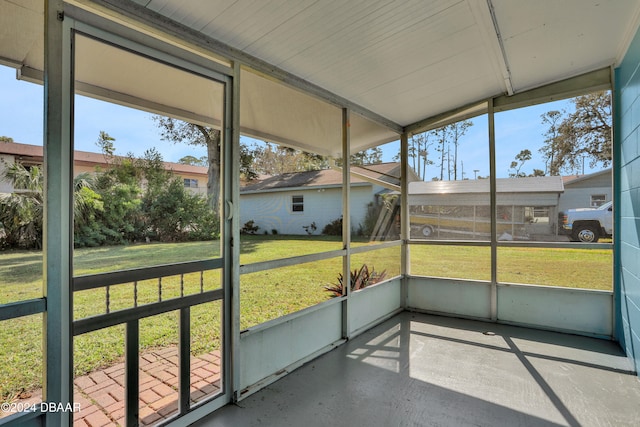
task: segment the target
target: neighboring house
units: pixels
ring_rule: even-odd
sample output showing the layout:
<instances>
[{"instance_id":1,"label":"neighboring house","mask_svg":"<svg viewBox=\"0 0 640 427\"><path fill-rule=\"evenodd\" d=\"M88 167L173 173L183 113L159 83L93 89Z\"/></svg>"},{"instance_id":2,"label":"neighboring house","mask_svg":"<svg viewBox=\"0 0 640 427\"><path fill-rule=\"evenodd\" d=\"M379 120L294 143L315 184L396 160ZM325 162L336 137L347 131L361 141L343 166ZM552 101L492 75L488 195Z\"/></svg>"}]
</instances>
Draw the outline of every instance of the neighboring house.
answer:
<instances>
[{"instance_id":1,"label":"neighboring house","mask_svg":"<svg viewBox=\"0 0 640 427\"><path fill-rule=\"evenodd\" d=\"M560 199L559 207L560 211L576 208L598 207L612 199L613 190L612 175L611 168L585 175L571 176L567 176L563 177L565 191Z\"/></svg>"},{"instance_id":2,"label":"neighboring house","mask_svg":"<svg viewBox=\"0 0 640 427\"><path fill-rule=\"evenodd\" d=\"M42 165L43 159L43 147L34 145L16 143L12 142L0 142L0 193L11 193L14 189L10 182L6 182L2 177L7 164L18 162L27 167L37 165ZM164 162L165 168L183 180L185 186L192 192L205 195L207 190L207 167L187 165L169 162ZM109 166L103 154L83 151L74 151L74 176L87 172L90 173L95 173L97 168L107 169Z\"/></svg>"},{"instance_id":3,"label":"neighboring house","mask_svg":"<svg viewBox=\"0 0 640 427\"><path fill-rule=\"evenodd\" d=\"M260 228L257 232L261 234L267 231L270 235L274 230L280 234L303 235L308 233L304 228L314 224L316 229L306 228L314 234L320 234L326 225L342 217L342 172L338 170L328 169L325 170L291 173L268 177L245 185L240 192L240 205L241 225L251 220ZM363 224L369 203L381 203L381 196L398 189L400 182L400 163L383 163L361 167L351 167L351 195L350 218L353 231ZM410 169L409 183L419 179Z\"/></svg>"},{"instance_id":4,"label":"neighboring house","mask_svg":"<svg viewBox=\"0 0 640 427\"><path fill-rule=\"evenodd\" d=\"M412 233L413 237L442 238L452 237L487 238L490 234L490 182L487 178L476 180L415 182L409 184L409 202ZM496 197L498 221L498 235L505 239L547 239L557 234L558 207L560 196L564 190L562 178L558 176L550 177L496 178Z\"/></svg>"}]
</instances>

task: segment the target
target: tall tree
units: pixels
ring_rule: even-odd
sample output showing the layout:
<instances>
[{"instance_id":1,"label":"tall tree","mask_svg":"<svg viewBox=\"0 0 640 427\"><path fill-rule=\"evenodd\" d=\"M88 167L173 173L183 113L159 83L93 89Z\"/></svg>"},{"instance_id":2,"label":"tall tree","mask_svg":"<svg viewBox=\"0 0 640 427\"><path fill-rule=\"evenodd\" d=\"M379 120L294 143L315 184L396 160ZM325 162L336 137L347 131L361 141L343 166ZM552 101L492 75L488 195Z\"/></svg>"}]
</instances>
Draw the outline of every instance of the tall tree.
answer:
<instances>
[{"instance_id":1,"label":"tall tree","mask_svg":"<svg viewBox=\"0 0 640 427\"><path fill-rule=\"evenodd\" d=\"M549 126L545 136L545 144L540 150L547 162L549 174L558 175L563 171L579 171L583 165L584 157L588 158L592 168L598 165L605 167L610 166L612 159L612 122L611 95L609 91L600 91L577 97L571 100L576 110L568 114L564 111L551 111L542 115L542 122Z\"/></svg>"},{"instance_id":2,"label":"tall tree","mask_svg":"<svg viewBox=\"0 0 640 427\"><path fill-rule=\"evenodd\" d=\"M559 175L562 167L562 159L566 154L566 147L563 146L563 142L560 136L560 127L564 113L566 112L557 110L551 110L541 115L542 123L547 125L548 129L543 136L545 137L544 144L539 150L545 161L545 166L546 172L550 175Z\"/></svg>"},{"instance_id":3,"label":"tall tree","mask_svg":"<svg viewBox=\"0 0 640 427\"><path fill-rule=\"evenodd\" d=\"M457 180L459 176L458 171L458 165L460 162L458 156L459 147L461 139L467 132L470 127L473 126L473 122L469 120L465 120L446 125L442 127L429 131L427 139L431 139L437 144L435 149L439 156L440 171L439 180L444 180L446 170L446 176L450 181L453 172L453 179ZM437 181L439 177L434 177ZM462 173L460 177L462 180Z\"/></svg>"},{"instance_id":4,"label":"tall tree","mask_svg":"<svg viewBox=\"0 0 640 427\"><path fill-rule=\"evenodd\" d=\"M454 147L453 168L454 176L454 180L458 180L458 151L460 140L466 133L469 127L473 126L473 122L467 120L463 120L465 121L456 122L449 125L450 129L451 142Z\"/></svg>"},{"instance_id":5,"label":"tall tree","mask_svg":"<svg viewBox=\"0 0 640 427\"><path fill-rule=\"evenodd\" d=\"M251 154L253 158L253 166L256 172L268 175L280 175L285 173L289 173L314 170L326 169L328 165L324 157L310 153L267 142L259 145L254 144ZM248 146L246 150L250 151Z\"/></svg>"},{"instance_id":6,"label":"tall tree","mask_svg":"<svg viewBox=\"0 0 640 427\"><path fill-rule=\"evenodd\" d=\"M563 138L569 141L573 141L577 146L577 150L573 150L575 154L568 159L568 166L576 171L581 165L580 156L584 153L589 159L592 167L599 163L604 167L610 166L612 159L612 122L611 95L609 91L600 91L575 98L572 101L576 109L563 122L560 129Z\"/></svg>"},{"instance_id":7,"label":"tall tree","mask_svg":"<svg viewBox=\"0 0 640 427\"><path fill-rule=\"evenodd\" d=\"M444 180L445 174L444 175L445 168L445 164L448 159L449 154L447 145L449 138L449 128L446 126L439 128L432 131L436 139L437 144L438 144L436 149L439 153L440 157L440 174L439 179L440 181Z\"/></svg>"},{"instance_id":8,"label":"tall tree","mask_svg":"<svg viewBox=\"0 0 640 427\"><path fill-rule=\"evenodd\" d=\"M214 212L219 213L220 197L220 176L221 134L220 130L210 127L186 122L168 117L156 115L154 119L160 129L162 139L174 143L184 143L189 145L205 147L207 151L208 172L207 193L209 203Z\"/></svg>"},{"instance_id":9,"label":"tall tree","mask_svg":"<svg viewBox=\"0 0 640 427\"><path fill-rule=\"evenodd\" d=\"M431 160L429 156L431 154L430 149L435 143L433 132L425 132L414 135L408 141L408 149L407 155L412 168L421 179L425 180L427 169L427 167L434 164L433 160ZM393 157L396 161L400 160L400 153Z\"/></svg>"},{"instance_id":10,"label":"tall tree","mask_svg":"<svg viewBox=\"0 0 640 427\"><path fill-rule=\"evenodd\" d=\"M374 148L367 149L354 154L350 156L351 165L361 166L375 164L380 164L382 161L382 149L378 147L372 147Z\"/></svg>"},{"instance_id":11,"label":"tall tree","mask_svg":"<svg viewBox=\"0 0 640 427\"><path fill-rule=\"evenodd\" d=\"M41 170L38 166L33 166L27 169L20 163L16 162L7 164L3 174L4 180L11 183L14 189L13 193L0 193L0 224L2 232L1 243L7 247L19 247L28 249L41 247L42 241L43 219L43 195L44 177Z\"/></svg>"},{"instance_id":12,"label":"tall tree","mask_svg":"<svg viewBox=\"0 0 640 427\"><path fill-rule=\"evenodd\" d=\"M207 166L208 164L207 157L205 156L197 157L190 155L188 155L183 157L178 160L178 163L186 165L199 166Z\"/></svg>"},{"instance_id":13,"label":"tall tree","mask_svg":"<svg viewBox=\"0 0 640 427\"><path fill-rule=\"evenodd\" d=\"M510 167L514 171L509 174L510 177L515 177L517 178L526 176L525 172L521 172L521 169L526 161L532 160L532 154L530 150L524 149L517 154L514 161L512 161Z\"/></svg>"}]
</instances>

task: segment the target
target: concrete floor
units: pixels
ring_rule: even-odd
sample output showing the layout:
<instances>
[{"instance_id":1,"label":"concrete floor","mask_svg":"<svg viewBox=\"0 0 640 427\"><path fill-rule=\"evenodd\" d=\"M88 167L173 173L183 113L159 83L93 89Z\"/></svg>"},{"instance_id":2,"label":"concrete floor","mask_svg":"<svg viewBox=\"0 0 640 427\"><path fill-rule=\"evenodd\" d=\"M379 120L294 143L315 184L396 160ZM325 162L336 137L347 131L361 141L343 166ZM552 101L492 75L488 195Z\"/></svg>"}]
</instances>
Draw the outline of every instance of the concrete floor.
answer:
<instances>
[{"instance_id":1,"label":"concrete floor","mask_svg":"<svg viewBox=\"0 0 640 427\"><path fill-rule=\"evenodd\" d=\"M196 426L351 426L640 426L640 382L617 344L608 341L522 328L405 312L309 363L266 388L234 405L226 406Z\"/></svg>"}]
</instances>

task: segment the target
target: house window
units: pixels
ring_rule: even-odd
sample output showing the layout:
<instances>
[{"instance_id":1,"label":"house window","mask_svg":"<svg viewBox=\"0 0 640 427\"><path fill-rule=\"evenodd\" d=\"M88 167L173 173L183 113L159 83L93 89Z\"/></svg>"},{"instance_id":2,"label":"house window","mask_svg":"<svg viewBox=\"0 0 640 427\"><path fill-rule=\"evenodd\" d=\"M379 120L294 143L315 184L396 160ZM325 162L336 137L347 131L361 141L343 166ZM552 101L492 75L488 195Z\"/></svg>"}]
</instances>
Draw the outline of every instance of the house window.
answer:
<instances>
[{"instance_id":1,"label":"house window","mask_svg":"<svg viewBox=\"0 0 640 427\"><path fill-rule=\"evenodd\" d=\"M295 195L297 196L292 196L292 212L303 212L304 210L304 196L300 195Z\"/></svg>"},{"instance_id":2,"label":"house window","mask_svg":"<svg viewBox=\"0 0 640 427\"><path fill-rule=\"evenodd\" d=\"M606 203L606 195L600 194L598 195L591 195L591 199L590 206L595 208L599 207L605 203Z\"/></svg>"},{"instance_id":3,"label":"house window","mask_svg":"<svg viewBox=\"0 0 640 427\"><path fill-rule=\"evenodd\" d=\"M187 188L198 188L198 180L196 179L184 179L184 186Z\"/></svg>"}]
</instances>

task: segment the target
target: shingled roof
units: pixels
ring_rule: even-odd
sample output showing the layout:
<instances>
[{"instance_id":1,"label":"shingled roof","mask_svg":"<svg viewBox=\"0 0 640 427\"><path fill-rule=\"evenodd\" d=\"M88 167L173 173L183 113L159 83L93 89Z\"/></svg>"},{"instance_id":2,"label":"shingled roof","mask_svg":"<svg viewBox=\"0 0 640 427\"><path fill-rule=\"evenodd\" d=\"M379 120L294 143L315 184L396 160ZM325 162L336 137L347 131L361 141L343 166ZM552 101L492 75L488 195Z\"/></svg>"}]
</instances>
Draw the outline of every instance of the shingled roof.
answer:
<instances>
[{"instance_id":1,"label":"shingled roof","mask_svg":"<svg viewBox=\"0 0 640 427\"><path fill-rule=\"evenodd\" d=\"M0 154L6 154L15 156L24 161L35 163L41 163L43 160L43 147L38 145L24 144L12 142L0 142ZM74 153L74 162L76 165L95 166L105 166L108 164L104 155L100 153L81 151L76 150ZM163 162L165 169L178 173L186 173L207 175L208 167L182 164L171 162Z\"/></svg>"},{"instance_id":2,"label":"shingled roof","mask_svg":"<svg viewBox=\"0 0 640 427\"><path fill-rule=\"evenodd\" d=\"M310 187L338 187L342 186L342 172L338 170L330 169L323 170L288 173L269 177L252 182L242 188L241 192L246 193L295 189ZM351 167L352 171L371 178L395 184L399 184L400 171L400 163L394 162L390 162L360 167ZM351 176L351 185L372 185L363 179Z\"/></svg>"}]
</instances>

